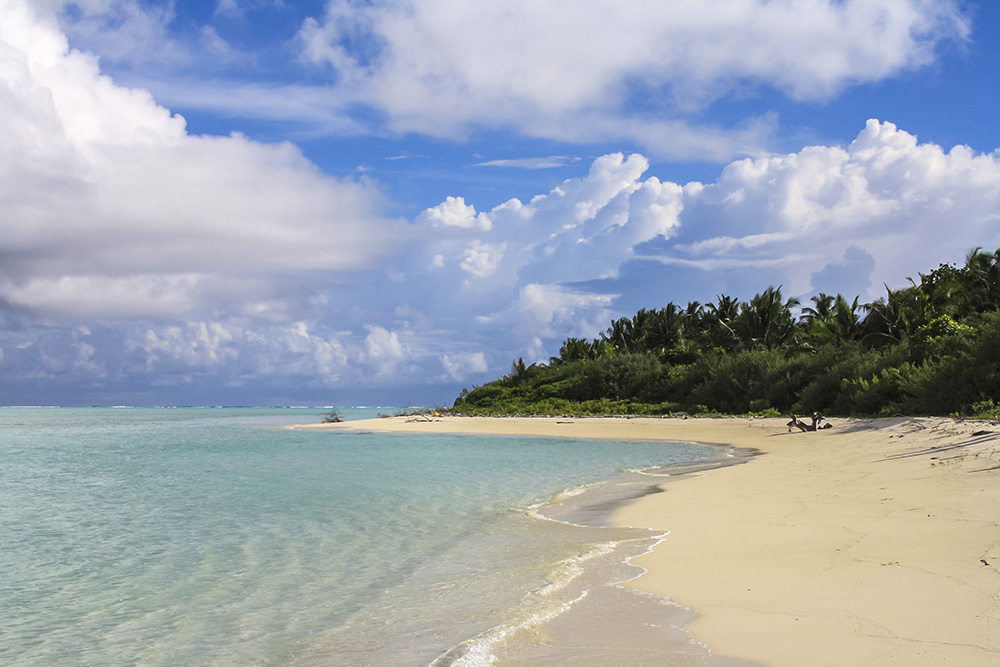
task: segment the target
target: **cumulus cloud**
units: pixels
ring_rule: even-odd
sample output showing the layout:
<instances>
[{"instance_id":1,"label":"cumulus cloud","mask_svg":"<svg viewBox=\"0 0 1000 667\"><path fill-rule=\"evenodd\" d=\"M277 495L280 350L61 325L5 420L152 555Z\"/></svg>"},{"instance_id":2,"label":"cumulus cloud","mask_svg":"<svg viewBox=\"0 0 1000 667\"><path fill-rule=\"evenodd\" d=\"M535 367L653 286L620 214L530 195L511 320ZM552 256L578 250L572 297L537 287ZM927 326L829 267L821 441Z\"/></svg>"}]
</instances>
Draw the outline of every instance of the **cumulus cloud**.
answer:
<instances>
[{"instance_id":1,"label":"cumulus cloud","mask_svg":"<svg viewBox=\"0 0 1000 667\"><path fill-rule=\"evenodd\" d=\"M650 173L650 161L641 154L610 153L594 159L586 173L479 210L459 195L448 196L407 222L389 220L377 182L326 176L292 144L264 144L243 136L198 136L146 91L120 86L102 73L95 56L71 49L45 4L0 0L0 303L0 367L7 382L73 377L101 386L143 377L156 382L194 383L203 378L232 387L280 377L297 387L384 386L405 383L482 381L505 370L511 358L544 361L567 336L592 337L615 317L671 301L709 300L717 290L740 296L780 283L788 295L860 290L864 299L878 296L882 284L961 258L971 246L1000 247L1000 155L925 143L891 123L871 120L848 146L814 145L792 152L731 161L714 183L675 183ZM345 99L379 108L397 128L455 129L480 117L491 123L524 123L524 132L612 135L646 129L666 142L692 141L688 126L667 137L666 126L620 113L626 82L670 94L693 88L696 106L751 78L782 89L791 97L818 100L855 81L868 81L925 62L939 38L962 33L947 2L842 2L763 3L732 0L731 15L691 4L667 15L651 4L640 21L634 6L592 4L557 21L555 4L544 2L509 7L490 38L469 29L469 7L443 12L436 2L349 6L334 2L326 17L305 26L301 38L311 61L336 69L331 87L349 92ZM726 46L739 25L753 38L739 63ZM731 134L705 132L693 143L726 154ZM815 42L800 61L774 36L780 32L792 41ZM683 41L685 30L719 46L719 54ZM523 47L514 48L515 25L527 30ZM620 49L622 31L636 34L631 49ZM817 16L839 27L829 36ZM511 63L496 54L516 51ZM219 3L227 12L244 4Z\"/></svg>"},{"instance_id":2,"label":"cumulus cloud","mask_svg":"<svg viewBox=\"0 0 1000 667\"><path fill-rule=\"evenodd\" d=\"M212 25L183 26L174 21L171 6L127 0L45 1L46 5L73 9L62 14L62 23L77 43L97 51L167 103L241 118L264 118L306 124L312 132L339 134L416 132L440 137L463 138L483 127L509 129L526 136L579 143L626 141L655 156L721 161L765 153L772 146L778 117L764 109L726 124L705 122L703 112L716 101L757 97L761 90L777 90L792 101L826 101L850 86L877 82L930 64L945 41L965 42L970 33L968 10L962 0L810 0L803 2L770 2L766 0L723 0L713 3L618 2L601 0L574 7L571 12L554 0L461 4L438 0L395 0L380 3L328 0L322 13L303 19L295 39L300 63L270 81L233 74L226 68L255 67L254 59L233 49ZM217 2L215 18L228 19L273 3L224 1ZM532 169L554 165L552 159L500 162ZM269 50L287 49L285 43L268 45Z\"/></svg>"},{"instance_id":3,"label":"cumulus cloud","mask_svg":"<svg viewBox=\"0 0 1000 667\"><path fill-rule=\"evenodd\" d=\"M0 299L7 306L45 318L178 316L215 307L212 284L218 278L234 281L241 276L296 271L346 271L370 266L392 249L388 239L405 239L405 229L381 216L382 198L373 182L334 179L323 174L291 144L260 144L238 134L228 137L192 136L186 132L184 119L157 105L146 91L120 87L101 74L95 57L72 50L51 19L21 0L3 0L0 32L0 180L4 207ZM260 293L241 295L258 300Z\"/></svg>"},{"instance_id":4,"label":"cumulus cloud","mask_svg":"<svg viewBox=\"0 0 1000 667\"><path fill-rule=\"evenodd\" d=\"M683 155L687 138L705 145L714 136L717 150L736 154L739 141L760 147L760 126L736 132L687 125L684 115L749 84L772 86L794 100L826 100L849 85L875 81L928 64L941 40L966 38L970 29L957 3L904 0L769 2L762 0L727 0L721 3L592 2L568 12L563 4L550 1L482 4L403 0L366 6L346 0L329 0L323 17L306 19L299 33L303 60L330 68L337 88L386 113L394 129L454 136L477 124L512 126L528 134L580 140L628 134L628 122L646 125L641 134L654 136L652 148ZM669 101L673 117L662 123L633 112L622 118L629 96L636 92ZM672 145L663 140L666 133L677 135Z\"/></svg>"},{"instance_id":5,"label":"cumulus cloud","mask_svg":"<svg viewBox=\"0 0 1000 667\"><path fill-rule=\"evenodd\" d=\"M389 330L380 326L367 326L369 332L363 343L364 351L364 360L374 371L379 376L386 376L393 373L399 364L403 363L408 357L409 350L400 340L398 332Z\"/></svg>"},{"instance_id":6,"label":"cumulus cloud","mask_svg":"<svg viewBox=\"0 0 1000 667\"><path fill-rule=\"evenodd\" d=\"M677 184L648 175L649 162L639 155L612 154L596 159L585 176L568 180L523 202L513 198L486 211L492 226L436 225L434 215L418 216L415 226L437 229L438 233L424 234L395 265L404 282L376 279L364 290L343 295L339 312L379 299L395 304L391 321L363 327L365 334L339 342L343 374L359 369L385 381L427 373L428 365L436 365L454 382L503 370L511 357L543 362L567 336L592 337L623 312L617 304L624 295L646 307L658 307L669 301L710 300L718 290L744 299L772 284L783 285L786 294L806 297L819 291L861 295L864 300L880 296L883 281L899 281L944 261L960 261L969 247L1000 247L1000 156L928 144L888 123L871 120L849 146L811 146L794 153L731 163L716 182ZM464 221L484 215L467 204L445 199L443 210L460 207ZM647 270L635 271L636 266L663 267L670 279L660 280ZM490 350L490 357L462 347L474 344Z\"/></svg>"},{"instance_id":7,"label":"cumulus cloud","mask_svg":"<svg viewBox=\"0 0 1000 667\"><path fill-rule=\"evenodd\" d=\"M482 214L462 202L461 219L467 221L489 219L491 226L480 225L480 231L472 239L455 236L432 237L428 246L434 257L432 262L440 268L456 265L466 272L470 288L481 289L486 287L480 279L488 279L492 287L527 281L540 283L570 282L612 276L623 262L634 256L634 246L657 237L672 235L679 223L682 189L678 184L660 182L656 177L642 178L650 163L644 156L615 153L595 159L585 177L568 179L547 193L534 196L526 203L513 198ZM451 198L419 215L416 222L433 225L441 216L441 207L451 210L455 203Z\"/></svg>"},{"instance_id":8,"label":"cumulus cloud","mask_svg":"<svg viewBox=\"0 0 1000 667\"><path fill-rule=\"evenodd\" d=\"M474 207L466 204L464 198L448 196L445 201L434 207L426 209L417 218L417 222L436 227L457 227L469 229L474 228L489 230L492 225L490 218L482 213L477 215Z\"/></svg>"},{"instance_id":9,"label":"cumulus cloud","mask_svg":"<svg viewBox=\"0 0 1000 667\"><path fill-rule=\"evenodd\" d=\"M594 335L594 322L580 318L581 311L591 316L597 313L608 316L613 295L587 293L556 285L529 284L521 289L513 306L515 311L519 314L518 322L523 334L530 334L531 338L558 338L563 331L570 331L565 336L589 337ZM603 330L603 319L597 330Z\"/></svg>"},{"instance_id":10,"label":"cumulus cloud","mask_svg":"<svg viewBox=\"0 0 1000 667\"><path fill-rule=\"evenodd\" d=\"M812 146L795 153L760 159L745 159L728 165L717 183L685 190L681 226L699 229L698 240L674 244L668 252L650 252L663 262L680 262L706 270L741 267L768 267L777 270L791 295L832 289L831 278L849 267L855 272L851 281L841 283L840 290L863 287L862 298L879 296L882 281L898 281L947 261L959 261L972 246L1000 247L1000 155L976 153L964 145L946 150L938 145L918 142L918 138L885 121L870 120L849 147Z\"/></svg>"},{"instance_id":11,"label":"cumulus cloud","mask_svg":"<svg viewBox=\"0 0 1000 667\"><path fill-rule=\"evenodd\" d=\"M6 354L1 360L9 391L25 380L54 379L83 381L88 385L105 382L110 386L184 385L208 378L218 387L293 382L301 387L329 388L340 386L343 377L349 377L354 383L358 369L349 361L363 354L363 342L347 335L346 340L331 331L317 331L305 323L260 323L227 316L218 320L197 320L159 324L120 322L88 328L44 327L36 326L3 332Z\"/></svg>"},{"instance_id":12,"label":"cumulus cloud","mask_svg":"<svg viewBox=\"0 0 1000 667\"><path fill-rule=\"evenodd\" d=\"M132 344L142 348L147 371L155 371L161 363L208 370L217 368L226 361L236 357L236 350L230 345L243 333L219 322L195 322L183 327L179 326L168 326L158 331L147 329L143 340Z\"/></svg>"},{"instance_id":13,"label":"cumulus cloud","mask_svg":"<svg viewBox=\"0 0 1000 667\"><path fill-rule=\"evenodd\" d=\"M566 336L596 336L618 312L622 298L647 308L691 300L710 301L719 291L745 299L770 285L782 285L786 294L807 297L821 291L871 299L881 296L883 281L899 283L944 261L960 261L973 246L1000 247L1000 154L976 154L963 145L948 149L927 143L889 123L871 119L848 146L808 146L796 152L730 163L716 182L677 184L648 175L649 163L642 155L609 154L595 160L586 176L567 180L525 202L513 198L483 213L462 202L465 221L488 215L491 228L452 227L462 233L428 235L413 264L426 294L436 294L434 321L475 316L465 338L485 335L511 352L490 360L495 364L520 355L543 361ZM418 225L433 225L430 216L418 216Z\"/></svg>"},{"instance_id":14,"label":"cumulus cloud","mask_svg":"<svg viewBox=\"0 0 1000 667\"><path fill-rule=\"evenodd\" d=\"M466 249L464 258L460 265L463 270L478 278L485 278L494 274L502 261L504 252L506 248L506 244L496 245L482 243L474 240Z\"/></svg>"},{"instance_id":15,"label":"cumulus cloud","mask_svg":"<svg viewBox=\"0 0 1000 667\"><path fill-rule=\"evenodd\" d=\"M464 380L473 374L486 373L489 369L484 351L477 352L445 354L441 356L441 364L445 371L447 377L453 381L459 382Z\"/></svg>"}]
</instances>

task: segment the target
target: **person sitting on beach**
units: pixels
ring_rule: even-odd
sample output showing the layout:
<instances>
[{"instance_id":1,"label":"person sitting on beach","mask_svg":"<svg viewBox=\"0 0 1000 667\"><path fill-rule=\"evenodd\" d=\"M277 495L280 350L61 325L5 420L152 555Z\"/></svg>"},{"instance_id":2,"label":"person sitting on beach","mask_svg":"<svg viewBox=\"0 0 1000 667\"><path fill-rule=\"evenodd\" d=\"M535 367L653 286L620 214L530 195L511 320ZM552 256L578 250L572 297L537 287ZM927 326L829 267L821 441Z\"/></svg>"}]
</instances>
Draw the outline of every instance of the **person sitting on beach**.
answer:
<instances>
[{"instance_id":1,"label":"person sitting on beach","mask_svg":"<svg viewBox=\"0 0 1000 667\"><path fill-rule=\"evenodd\" d=\"M813 418L813 428L810 430L816 430L827 429L832 428L832 425L828 423L821 425L819 423L825 420L825 416L821 412L815 411Z\"/></svg>"}]
</instances>

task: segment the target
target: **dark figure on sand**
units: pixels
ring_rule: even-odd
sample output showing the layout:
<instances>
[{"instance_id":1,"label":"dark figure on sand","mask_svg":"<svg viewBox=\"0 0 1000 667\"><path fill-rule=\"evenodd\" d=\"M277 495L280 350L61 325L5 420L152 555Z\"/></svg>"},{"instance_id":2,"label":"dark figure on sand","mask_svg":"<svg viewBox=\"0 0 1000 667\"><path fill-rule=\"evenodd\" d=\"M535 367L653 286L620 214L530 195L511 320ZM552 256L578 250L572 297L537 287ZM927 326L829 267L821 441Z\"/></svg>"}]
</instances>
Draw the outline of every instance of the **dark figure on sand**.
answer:
<instances>
[{"instance_id":1,"label":"dark figure on sand","mask_svg":"<svg viewBox=\"0 0 1000 667\"><path fill-rule=\"evenodd\" d=\"M790 433L795 426L802 431L816 431L820 429L832 428L830 424L820 425L820 422L826 418L818 411L813 413L812 419L812 423L808 424L800 420L794 415L792 415L792 419L787 425Z\"/></svg>"}]
</instances>

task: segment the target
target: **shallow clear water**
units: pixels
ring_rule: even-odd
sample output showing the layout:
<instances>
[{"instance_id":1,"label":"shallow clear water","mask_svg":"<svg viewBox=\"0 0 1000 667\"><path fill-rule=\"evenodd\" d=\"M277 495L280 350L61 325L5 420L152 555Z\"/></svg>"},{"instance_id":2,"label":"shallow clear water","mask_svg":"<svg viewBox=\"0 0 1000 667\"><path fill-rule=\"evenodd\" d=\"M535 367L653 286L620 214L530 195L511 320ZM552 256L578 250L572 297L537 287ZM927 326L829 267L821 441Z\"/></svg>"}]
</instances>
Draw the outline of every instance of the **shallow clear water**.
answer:
<instances>
[{"instance_id":1,"label":"shallow clear water","mask_svg":"<svg viewBox=\"0 0 1000 667\"><path fill-rule=\"evenodd\" d=\"M586 595L583 572L602 561L605 579L623 567L618 548L625 543L648 549L649 533L582 526L640 487L622 471L719 456L717 449L689 444L442 435L294 431L282 425L320 422L323 409L124 409L0 408L0 665L393 665L488 664L511 637L531 646L531 632ZM346 419L375 416L375 410L344 410ZM592 493L606 496L585 506Z\"/></svg>"}]
</instances>

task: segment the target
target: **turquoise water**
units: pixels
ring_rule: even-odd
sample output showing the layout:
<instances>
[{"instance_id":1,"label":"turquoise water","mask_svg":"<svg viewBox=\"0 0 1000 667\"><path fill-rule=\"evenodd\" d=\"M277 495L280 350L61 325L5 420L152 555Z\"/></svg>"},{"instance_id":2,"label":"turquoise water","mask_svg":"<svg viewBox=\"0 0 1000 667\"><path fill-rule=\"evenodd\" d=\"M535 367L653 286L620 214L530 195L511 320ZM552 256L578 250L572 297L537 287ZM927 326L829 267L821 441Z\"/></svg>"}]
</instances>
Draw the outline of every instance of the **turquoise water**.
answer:
<instances>
[{"instance_id":1,"label":"turquoise water","mask_svg":"<svg viewBox=\"0 0 1000 667\"><path fill-rule=\"evenodd\" d=\"M625 471L720 455L700 445L508 437L295 431L283 425L320 422L324 409L0 408L0 665L394 665L489 664L508 635L559 615L582 595L569 585L595 556L612 553L617 544L648 537L574 526L572 502L583 488L618 495L636 493L620 481ZM547 502L563 508L560 521L544 520ZM375 416L375 410L343 410L347 419Z\"/></svg>"}]
</instances>

